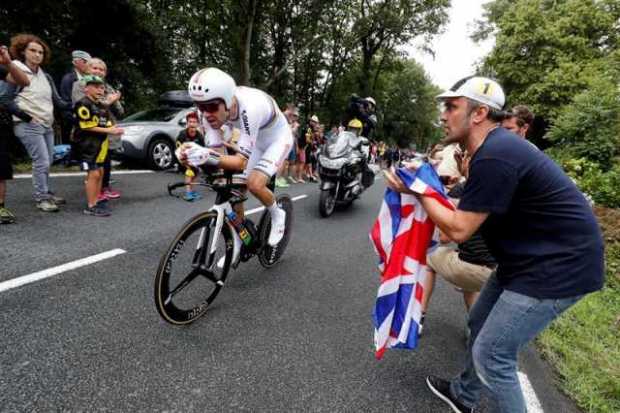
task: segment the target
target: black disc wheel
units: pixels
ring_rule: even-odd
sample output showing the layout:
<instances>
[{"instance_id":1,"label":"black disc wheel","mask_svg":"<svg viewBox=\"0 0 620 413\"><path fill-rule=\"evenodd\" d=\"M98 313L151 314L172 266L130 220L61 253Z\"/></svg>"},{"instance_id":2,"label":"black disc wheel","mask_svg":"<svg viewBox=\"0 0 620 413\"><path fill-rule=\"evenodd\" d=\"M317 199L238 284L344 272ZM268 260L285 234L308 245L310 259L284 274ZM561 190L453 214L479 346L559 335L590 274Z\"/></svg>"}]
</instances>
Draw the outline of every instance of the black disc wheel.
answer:
<instances>
[{"instance_id":1,"label":"black disc wheel","mask_svg":"<svg viewBox=\"0 0 620 413\"><path fill-rule=\"evenodd\" d=\"M217 214L213 212L204 212L190 219L182 228L160 261L155 280L154 292L156 308L163 319L172 324L181 325L190 323L204 314L224 285L233 257L233 240L230 228L224 223L220 232L216 233ZM211 245L215 241L215 250L210 253Z\"/></svg>"},{"instance_id":2,"label":"black disc wheel","mask_svg":"<svg viewBox=\"0 0 620 413\"><path fill-rule=\"evenodd\" d=\"M336 204L336 196L335 191L329 190L323 190L320 192L319 205L319 211L322 217L329 217L334 211Z\"/></svg>"},{"instance_id":3,"label":"black disc wheel","mask_svg":"<svg viewBox=\"0 0 620 413\"><path fill-rule=\"evenodd\" d=\"M276 201L279 207L283 209L286 213L285 224L285 231L283 237L277 245L272 247L268 243L271 226L271 217L269 212L265 211L261 218L259 226L259 236L263 246L258 255L259 261L264 268L269 268L276 264L283 255L290 240L293 223L293 203L289 195L283 194L277 197Z\"/></svg>"}]
</instances>

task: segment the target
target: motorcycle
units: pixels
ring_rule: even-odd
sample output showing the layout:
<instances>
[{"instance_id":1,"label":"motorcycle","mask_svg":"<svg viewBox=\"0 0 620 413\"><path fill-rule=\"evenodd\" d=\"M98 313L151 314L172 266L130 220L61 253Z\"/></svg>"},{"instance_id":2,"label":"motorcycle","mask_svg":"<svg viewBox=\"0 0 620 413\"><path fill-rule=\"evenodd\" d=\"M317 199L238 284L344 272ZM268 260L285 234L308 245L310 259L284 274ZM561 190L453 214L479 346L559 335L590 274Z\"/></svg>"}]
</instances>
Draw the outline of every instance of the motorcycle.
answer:
<instances>
[{"instance_id":1,"label":"motorcycle","mask_svg":"<svg viewBox=\"0 0 620 413\"><path fill-rule=\"evenodd\" d=\"M359 137L351 132L343 131L326 143L319 155L319 173L321 181L320 186L319 211L322 217L329 217L334 211L337 205L349 205L361 195L363 191L374 183L374 173L367 167L367 156L369 141L364 137Z\"/></svg>"}]
</instances>

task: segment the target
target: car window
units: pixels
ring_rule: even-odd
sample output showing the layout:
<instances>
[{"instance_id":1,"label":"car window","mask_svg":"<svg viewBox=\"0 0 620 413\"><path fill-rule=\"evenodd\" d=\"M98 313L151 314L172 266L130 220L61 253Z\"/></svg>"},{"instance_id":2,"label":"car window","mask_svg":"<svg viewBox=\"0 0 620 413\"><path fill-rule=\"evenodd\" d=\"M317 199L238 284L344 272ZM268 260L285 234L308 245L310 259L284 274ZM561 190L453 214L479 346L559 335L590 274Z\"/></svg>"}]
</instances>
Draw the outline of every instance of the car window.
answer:
<instances>
[{"instance_id":1,"label":"car window","mask_svg":"<svg viewBox=\"0 0 620 413\"><path fill-rule=\"evenodd\" d=\"M180 112L180 108L158 108L153 110L142 111L131 115L123 119L124 122L135 121L150 121L167 122L171 120Z\"/></svg>"}]
</instances>

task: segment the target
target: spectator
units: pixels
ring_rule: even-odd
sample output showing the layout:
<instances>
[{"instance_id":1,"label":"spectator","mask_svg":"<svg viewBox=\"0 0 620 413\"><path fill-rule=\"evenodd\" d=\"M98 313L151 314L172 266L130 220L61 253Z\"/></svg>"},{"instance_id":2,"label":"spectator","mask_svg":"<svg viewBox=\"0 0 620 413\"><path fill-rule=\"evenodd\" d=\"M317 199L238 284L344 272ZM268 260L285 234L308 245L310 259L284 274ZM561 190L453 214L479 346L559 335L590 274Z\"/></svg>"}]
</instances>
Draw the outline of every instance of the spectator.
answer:
<instances>
[{"instance_id":1,"label":"spectator","mask_svg":"<svg viewBox=\"0 0 620 413\"><path fill-rule=\"evenodd\" d=\"M317 163L313 156L313 150L319 137L318 136L320 126L318 117L314 114L310 119L308 128L305 134L304 159L304 164L303 171L307 180L316 182L317 180L313 173L313 162Z\"/></svg>"},{"instance_id":2,"label":"spectator","mask_svg":"<svg viewBox=\"0 0 620 413\"><path fill-rule=\"evenodd\" d=\"M13 179L13 172L10 158L9 147L9 142L13 136L13 124L11 116L7 111L0 107L0 224L9 224L15 222L15 216L9 209L5 207L6 187L6 180ZM26 74L22 71L12 62L11 57L6 46L2 45L0 48L0 83L4 87L4 82L21 87L29 86L30 82ZM2 87L3 91L6 88Z\"/></svg>"},{"instance_id":3,"label":"spectator","mask_svg":"<svg viewBox=\"0 0 620 413\"><path fill-rule=\"evenodd\" d=\"M288 158L284 161L278 178L276 178L276 186L281 187L288 187L287 176L288 174L288 179L292 184L297 182L293 176L295 172L296 148L294 143L289 153ZM299 118L299 110L293 103L289 103L283 112L287 118L292 130L293 138L293 142L297 142L297 137L299 126L298 120Z\"/></svg>"},{"instance_id":4,"label":"spectator","mask_svg":"<svg viewBox=\"0 0 620 413\"><path fill-rule=\"evenodd\" d=\"M72 96L73 86L77 80L80 80L88 71L88 62L91 58L90 54L84 51L78 50L74 50L72 53L72 59L73 69L64 75L61 81L59 90L61 98L67 102L72 100ZM63 144L69 144L71 140L70 138L72 129L74 124L72 112L72 108L69 109L62 112L61 139Z\"/></svg>"},{"instance_id":5,"label":"spectator","mask_svg":"<svg viewBox=\"0 0 620 413\"><path fill-rule=\"evenodd\" d=\"M390 157L390 162L391 160L390 166L395 165L393 166L398 166L401 156L400 150L397 145L391 148Z\"/></svg>"},{"instance_id":6,"label":"spectator","mask_svg":"<svg viewBox=\"0 0 620 413\"><path fill-rule=\"evenodd\" d=\"M309 143L312 139L313 132L316 124L317 126L319 122L317 115L313 115L310 120L306 129L306 130L298 135L297 144L297 162L298 160L297 171L298 172L297 181L300 183L305 183L305 182L302 176L306 171L306 164L307 160L306 153L306 149Z\"/></svg>"},{"instance_id":7,"label":"spectator","mask_svg":"<svg viewBox=\"0 0 620 413\"><path fill-rule=\"evenodd\" d=\"M449 136L460 142L472 156L468 179L457 210L449 210L434 199L422 196L418 198L429 216L448 237L458 242L465 242L480 227L484 239L498 263L497 271L491 275L470 312L468 325L471 331L464 371L451 381L429 375L426 381L431 391L455 411L471 412L478 403L483 386L489 390L501 412L525 412L526 408L517 375L517 353L556 318L585 295L602 288L604 269L602 236L591 207L572 181L551 159L499 125L505 100L501 86L491 79L471 76L461 80L448 91L437 97L445 103L441 119ZM390 186L399 192L411 192L391 173L385 177Z\"/></svg>"},{"instance_id":8,"label":"spectator","mask_svg":"<svg viewBox=\"0 0 620 413\"><path fill-rule=\"evenodd\" d=\"M105 84L102 78L92 75L87 75L83 77L85 97L75 104L74 109L76 122L74 138L76 142L75 146L82 170L87 171L87 177L85 187L87 206L83 214L99 217L110 216L105 200L97 199L100 193L103 176L103 164L107 154L109 144L108 135L121 135L123 130L117 127L113 127L108 108L101 103L105 93Z\"/></svg>"},{"instance_id":9,"label":"spectator","mask_svg":"<svg viewBox=\"0 0 620 413\"><path fill-rule=\"evenodd\" d=\"M309 150L307 152L308 156L307 157L308 162L307 163L308 172L307 173L311 181L318 182L318 153L320 145L323 139L323 133L320 125L314 132L312 136L312 142L308 146Z\"/></svg>"},{"instance_id":10,"label":"spectator","mask_svg":"<svg viewBox=\"0 0 620 413\"><path fill-rule=\"evenodd\" d=\"M377 151L379 163L381 168L383 168L387 167L386 156L386 147L385 142L381 141L380 141L378 145Z\"/></svg>"},{"instance_id":11,"label":"spectator","mask_svg":"<svg viewBox=\"0 0 620 413\"><path fill-rule=\"evenodd\" d=\"M186 117L187 124L185 129L179 132L176 141L177 148L181 146L183 143L192 142L204 147L205 143L204 137L198 129L199 127L199 119L196 112L190 112ZM193 202L202 198L196 191L193 191L192 185L196 180L199 173L198 168L186 165L185 177L186 189L183 199L189 202Z\"/></svg>"},{"instance_id":12,"label":"spectator","mask_svg":"<svg viewBox=\"0 0 620 413\"><path fill-rule=\"evenodd\" d=\"M502 122L503 127L520 136L521 138L526 139L534 120L534 115L526 105L518 105L514 106Z\"/></svg>"},{"instance_id":13,"label":"spectator","mask_svg":"<svg viewBox=\"0 0 620 413\"><path fill-rule=\"evenodd\" d=\"M111 188L110 182L111 176L111 155L110 150L117 149L121 145L119 136L112 135L108 137L109 141L109 149L104 163L102 187L102 191L98 196L99 200L117 199L121 196L120 192ZM109 113L113 124L117 124L117 119L124 115L124 109L120 101L121 93L117 91L105 82L105 93L101 103L109 109ZM88 61L86 73L97 76L105 80L107 73L107 66L104 61L98 58L92 58ZM84 98L84 86L81 80L76 80L72 88L71 98L74 106L80 100Z\"/></svg>"},{"instance_id":14,"label":"spectator","mask_svg":"<svg viewBox=\"0 0 620 413\"><path fill-rule=\"evenodd\" d=\"M10 102L10 110L13 115L14 127L14 132L24 146L33 162L33 175L34 197L37 208L45 212L58 212L58 205L66 203L64 199L54 195L50 189L49 180L49 172L53 157L54 132L52 128L54 121L54 108L64 109L70 106L70 102L63 101L58 94L52 78L44 72L41 66L49 62L50 56L50 50L47 44L36 36L29 34L20 34L11 39L11 54L18 59L13 62L28 76L30 84L20 90L14 89L14 100Z\"/></svg>"},{"instance_id":15,"label":"spectator","mask_svg":"<svg viewBox=\"0 0 620 413\"><path fill-rule=\"evenodd\" d=\"M469 240L460 243L456 249L451 245L441 245L427 258L428 270L426 281L424 285L424 296L422 302L422 319L420 325L421 330L434 287L436 274L440 275L447 281L454 285L463 292L464 303L468 313L478 297L480 291L496 266L496 262L489 250L479 229L472 236ZM448 192L448 196L455 200L460 198L464 190L465 182L459 182ZM468 157L459 164L459 173L466 178L468 167ZM442 233L441 241L445 243L453 242ZM466 337L469 337L469 330L466 330Z\"/></svg>"}]
</instances>

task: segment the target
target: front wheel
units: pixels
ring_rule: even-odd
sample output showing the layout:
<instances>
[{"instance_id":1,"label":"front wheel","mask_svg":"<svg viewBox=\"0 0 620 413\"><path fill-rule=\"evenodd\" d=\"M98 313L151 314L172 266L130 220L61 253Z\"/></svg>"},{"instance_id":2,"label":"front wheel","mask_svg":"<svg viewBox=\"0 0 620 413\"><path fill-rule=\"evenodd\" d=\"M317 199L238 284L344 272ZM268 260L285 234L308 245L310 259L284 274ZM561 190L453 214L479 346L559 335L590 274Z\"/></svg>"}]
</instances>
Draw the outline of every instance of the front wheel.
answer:
<instances>
[{"instance_id":1,"label":"front wheel","mask_svg":"<svg viewBox=\"0 0 620 413\"><path fill-rule=\"evenodd\" d=\"M269 234L271 229L271 215L266 209L262 216L259 225L259 236L263 246L258 255L259 261L264 268L269 268L276 264L283 255L291 236L293 221L293 202L289 195L283 194L276 198L277 205L286 212L284 236L277 245L272 247L268 243Z\"/></svg>"},{"instance_id":2,"label":"front wheel","mask_svg":"<svg viewBox=\"0 0 620 413\"><path fill-rule=\"evenodd\" d=\"M229 226L224 224L220 232L216 233L217 214L213 212L204 212L190 219L179 232L160 261L155 280L154 297L157 310L163 319L172 324L178 325L189 324L204 314L224 285L233 257L233 237ZM209 250L215 237L215 249L211 254Z\"/></svg>"},{"instance_id":3,"label":"front wheel","mask_svg":"<svg viewBox=\"0 0 620 413\"><path fill-rule=\"evenodd\" d=\"M320 191L319 206L319 211L322 217L329 217L334 211L336 203L336 197L335 190L328 189Z\"/></svg>"}]
</instances>

